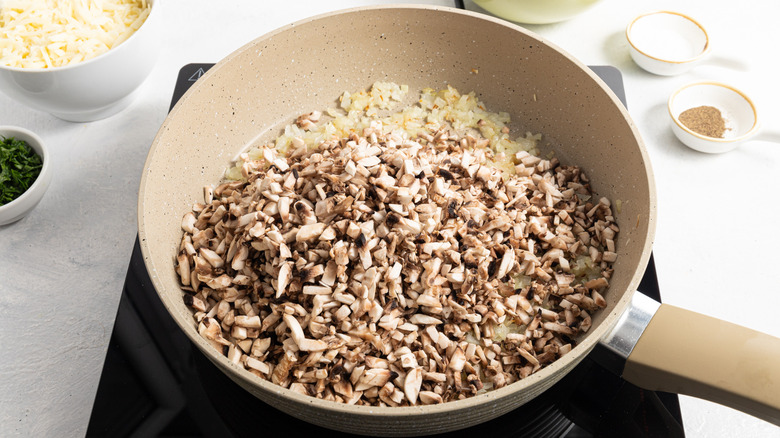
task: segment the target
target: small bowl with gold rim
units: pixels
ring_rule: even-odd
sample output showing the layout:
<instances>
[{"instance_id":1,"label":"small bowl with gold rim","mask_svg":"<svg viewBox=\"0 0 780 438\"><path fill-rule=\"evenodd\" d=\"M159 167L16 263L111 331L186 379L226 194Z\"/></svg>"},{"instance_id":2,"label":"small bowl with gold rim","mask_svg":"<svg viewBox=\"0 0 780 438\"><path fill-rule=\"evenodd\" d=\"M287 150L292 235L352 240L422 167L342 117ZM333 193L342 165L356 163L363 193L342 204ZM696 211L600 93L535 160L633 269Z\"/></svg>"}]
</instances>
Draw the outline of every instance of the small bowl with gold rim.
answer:
<instances>
[{"instance_id":1,"label":"small bowl with gold rim","mask_svg":"<svg viewBox=\"0 0 780 438\"><path fill-rule=\"evenodd\" d=\"M693 83L681 87L672 93L668 101L668 109L672 122L672 130L676 137L687 146L698 151L708 153L723 153L733 150L745 141L753 138L760 128L755 104L745 93L729 85L709 81Z\"/></svg>"},{"instance_id":2,"label":"small bowl with gold rim","mask_svg":"<svg viewBox=\"0 0 780 438\"><path fill-rule=\"evenodd\" d=\"M630 54L635 63L648 72L658 75L669 76L683 73L701 62L710 53L710 43L708 35L704 27L694 19L682 13L667 11L655 11L642 14L633 19L626 28L626 38L629 44Z\"/></svg>"}]
</instances>

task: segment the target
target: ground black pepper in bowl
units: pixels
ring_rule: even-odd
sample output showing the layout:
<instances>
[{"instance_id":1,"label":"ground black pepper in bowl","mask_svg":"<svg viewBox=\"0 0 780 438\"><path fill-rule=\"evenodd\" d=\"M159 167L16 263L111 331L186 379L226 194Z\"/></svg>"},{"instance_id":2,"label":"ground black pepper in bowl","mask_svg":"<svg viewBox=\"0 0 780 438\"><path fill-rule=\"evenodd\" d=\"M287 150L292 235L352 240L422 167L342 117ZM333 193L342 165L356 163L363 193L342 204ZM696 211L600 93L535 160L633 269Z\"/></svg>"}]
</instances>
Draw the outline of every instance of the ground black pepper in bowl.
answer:
<instances>
[{"instance_id":1,"label":"ground black pepper in bowl","mask_svg":"<svg viewBox=\"0 0 780 438\"><path fill-rule=\"evenodd\" d=\"M697 133L708 137L717 138L723 138L726 131L726 122L721 113L717 108L710 106L703 105L695 107L682 112L679 117L680 122L684 124L689 129Z\"/></svg>"}]
</instances>

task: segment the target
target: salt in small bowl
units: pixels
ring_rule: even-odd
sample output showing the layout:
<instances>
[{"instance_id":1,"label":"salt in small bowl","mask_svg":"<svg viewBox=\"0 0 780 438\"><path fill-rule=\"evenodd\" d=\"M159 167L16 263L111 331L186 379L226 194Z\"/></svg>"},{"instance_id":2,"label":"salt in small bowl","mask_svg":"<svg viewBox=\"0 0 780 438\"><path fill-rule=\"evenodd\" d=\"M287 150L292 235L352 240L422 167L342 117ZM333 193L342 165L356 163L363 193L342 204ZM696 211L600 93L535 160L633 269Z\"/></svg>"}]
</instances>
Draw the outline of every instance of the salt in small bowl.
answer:
<instances>
[{"instance_id":1,"label":"salt in small bowl","mask_svg":"<svg viewBox=\"0 0 780 438\"><path fill-rule=\"evenodd\" d=\"M757 110L753 102L746 94L731 86L717 82L698 82L683 86L672 93L668 101L668 110L672 121L671 128L676 137L687 146L698 151L708 153L723 153L733 150L745 141L752 138L758 131L759 127ZM725 130L722 137L712 137L693 130L680 121L680 116L684 111L702 106L713 107L720 111L721 116L725 122Z\"/></svg>"},{"instance_id":2,"label":"salt in small bowl","mask_svg":"<svg viewBox=\"0 0 780 438\"><path fill-rule=\"evenodd\" d=\"M669 76L684 73L704 59L710 50L710 43L708 35L703 26L691 17L680 13L668 11L656 11L639 15L630 22L626 29L626 35L630 48L630 54L635 63L645 70L658 75Z\"/></svg>"}]
</instances>

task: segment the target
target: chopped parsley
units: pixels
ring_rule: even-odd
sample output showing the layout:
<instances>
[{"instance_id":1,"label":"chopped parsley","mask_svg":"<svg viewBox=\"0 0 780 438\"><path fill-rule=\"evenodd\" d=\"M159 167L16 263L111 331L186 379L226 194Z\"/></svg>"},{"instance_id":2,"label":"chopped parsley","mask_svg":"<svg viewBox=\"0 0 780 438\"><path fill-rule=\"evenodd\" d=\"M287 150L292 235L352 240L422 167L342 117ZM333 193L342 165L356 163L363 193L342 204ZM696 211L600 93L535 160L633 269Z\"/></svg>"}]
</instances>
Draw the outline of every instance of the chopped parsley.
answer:
<instances>
[{"instance_id":1,"label":"chopped parsley","mask_svg":"<svg viewBox=\"0 0 780 438\"><path fill-rule=\"evenodd\" d=\"M8 138L0 136L2 140L0 143L0 206L10 202L23 194L34 182L37 178L42 168L42 159L35 152L25 141L16 139L12 137Z\"/></svg>"}]
</instances>

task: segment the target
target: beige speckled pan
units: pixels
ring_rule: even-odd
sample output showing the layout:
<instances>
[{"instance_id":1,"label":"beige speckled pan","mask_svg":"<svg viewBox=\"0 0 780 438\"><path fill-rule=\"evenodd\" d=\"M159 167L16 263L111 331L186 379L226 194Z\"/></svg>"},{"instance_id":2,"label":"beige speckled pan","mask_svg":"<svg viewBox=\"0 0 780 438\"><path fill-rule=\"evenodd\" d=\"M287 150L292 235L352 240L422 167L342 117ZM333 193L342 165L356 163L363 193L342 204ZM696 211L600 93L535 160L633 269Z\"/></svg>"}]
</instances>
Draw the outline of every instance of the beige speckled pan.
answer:
<instances>
[{"instance_id":1,"label":"beige speckled pan","mask_svg":"<svg viewBox=\"0 0 780 438\"><path fill-rule=\"evenodd\" d=\"M423 435L458 429L492 419L530 401L569 372L599 342L628 358L623 377L644 388L685 393L710 399L780 424L780 340L663 304L659 309L635 292L650 256L656 217L656 200L649 160L636 127L617 98L587 67L540 37L510 23L482 15L448 8L399 6L355 9L315 17L281 28L246 45L213 67L176 105L156 136L144 168L139 197L139 233L145 262L159 296L180 327L207 357L233 380L264 401L296 417L336 430L373 435ZM280 128L302 113L332 106L342 91L364 89L378 80L408 84L411 90L452 85L463 92L474 90L490 109L509 111L519 132L544 133L544 143L563 161L584 167L598 193L623 203L617 217L621 230L617 243L619 255L607 299L609 307L595 317L592 329L568 355L523 381L469 399L438 405L400 408L349 406L303 396L260 379L231 363L198 336L192 314L183 303L173 263L181 237L181 216L202 199L202 186L217 182L231 159L247 145L278 135Z\"/></svg>"}]
</instances>

